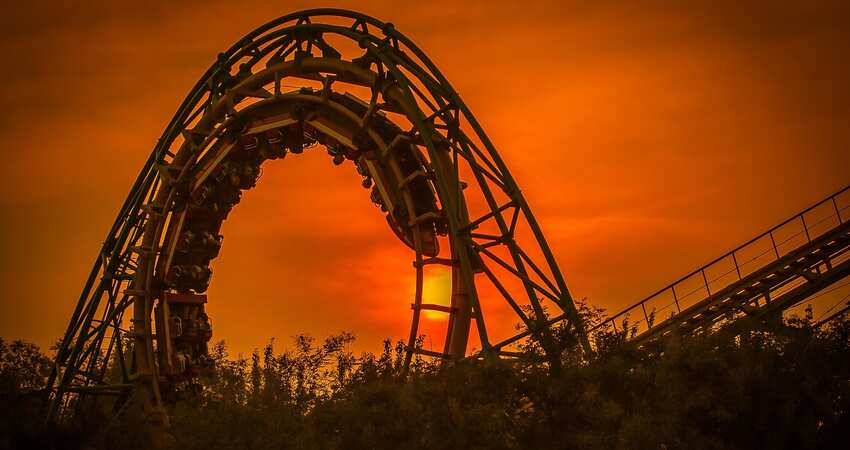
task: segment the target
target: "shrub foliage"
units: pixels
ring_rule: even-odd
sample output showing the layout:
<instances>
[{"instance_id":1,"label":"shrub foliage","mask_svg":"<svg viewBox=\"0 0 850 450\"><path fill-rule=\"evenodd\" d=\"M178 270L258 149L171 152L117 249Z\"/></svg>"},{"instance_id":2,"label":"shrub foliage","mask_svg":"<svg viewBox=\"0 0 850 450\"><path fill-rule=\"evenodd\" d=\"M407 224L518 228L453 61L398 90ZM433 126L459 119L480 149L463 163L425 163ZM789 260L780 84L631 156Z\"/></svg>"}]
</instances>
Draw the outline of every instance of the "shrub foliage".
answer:
<instances>
[{"instance_id":1,"label":"shrub foliage","mask_svg":"<svg viewBox=\"0 0 850 450\"><path fill-rule=\"evenodd\" d=\"M445 366L416 359L407 380L400 382L404 346L386 341L382 353L356 355L346 350L355 337L347 332L319 342L307 336L297 336L289 350L277 352L273 341L247 358L229 356L224 341L213 346L214 369L195 386L188 386L173 396L169 446L176 449L556 449L815 449L846 448L850 440L850 320L839 320L817 330L806 320L794 319L754 330L722 330L711 335L670 339L636 348L624 344L624 335L611 332L597 336L598 352L590 357L581 354L567 329L556 332L563 353L556 373L535 343L526 346L517 360L478 359ZM109 405L92 407L90 419L43 432L39 406L45 396L40 389L49 370L51 359L30 343L0 341L0 449L31 448L144 448L143 421L129 412L106 427ZM582 308L587 321L599 321L601 312Z\"/></svg>"}]
</instances>

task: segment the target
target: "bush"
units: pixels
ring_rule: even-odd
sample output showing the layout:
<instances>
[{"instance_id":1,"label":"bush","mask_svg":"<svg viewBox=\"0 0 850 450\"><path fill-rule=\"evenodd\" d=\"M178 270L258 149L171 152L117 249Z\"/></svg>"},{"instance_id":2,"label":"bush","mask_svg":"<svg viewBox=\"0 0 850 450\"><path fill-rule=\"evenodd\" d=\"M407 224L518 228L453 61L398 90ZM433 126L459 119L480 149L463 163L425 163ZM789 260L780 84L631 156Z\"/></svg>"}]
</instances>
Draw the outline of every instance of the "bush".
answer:
<instances>
[{"instance_id":1,"label":"bush","mask_svg":"<svg viewBox=\"0 0 850 450\"><path fill-rule=\"evenodd\" d=\"M563 352L560 371L552 374L539 346L527 345L521 358L513 361L489 359L465 361L451 365L430 364L417 358L407 382L399 382L404 346L386 341L382 354L353 355L345 349L355 337L345 333L318 343L305 335L296 338L293 350L276 354L273 343L245 358L229 358L224 342L213 346L214 371L198 386L180 392L172 409L171 447L177 449L506 449L662 449L845 448L850 439L850 320L838 320L823 329L813 329L807 321L793 320L765 329L743 332L728 329L709 335L653 343L637 348L622 345L622 335L604 335L605 348L592 358L582 357L568 329L554 333ZM37 441L39 420L36 409L23 414L11 413L28 394L35 400L50 360L30 344L17 343L7 346L0 340L0 373L5 414L0 448L28 448ZM144 422L130 414L91 444L105 448L141 448Z\"/></svg>"}]
</instances>

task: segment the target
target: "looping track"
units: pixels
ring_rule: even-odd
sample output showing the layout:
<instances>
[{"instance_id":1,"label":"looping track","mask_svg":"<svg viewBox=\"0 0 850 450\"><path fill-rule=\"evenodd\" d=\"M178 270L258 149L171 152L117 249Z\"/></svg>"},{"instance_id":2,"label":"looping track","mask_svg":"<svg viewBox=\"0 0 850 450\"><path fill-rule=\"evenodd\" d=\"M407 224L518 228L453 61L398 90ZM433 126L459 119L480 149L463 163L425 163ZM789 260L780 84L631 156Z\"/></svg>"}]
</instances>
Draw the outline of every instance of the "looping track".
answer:
<instances>
[{"instance_id":1,"label":"looping track","mask_svg":"<svg viewBox=\"0 0 850 450\"><path fill-rule=\"evenodd\" d=\"M466 356L473 321L480 357L512 356L511 347L526 338L537 339L555 366L560 354L549 327L565 320L587 352L592 348L559 269L528 204L499 154L463 101L426 55L390 24L348 10L320 9L289 14L258 28L219 56L186 97L150 154L99 251L59 348L48 386L51 391L47 422L69 417L108 395L116 415L132 404L141 404L155 431L167 425L166 398L206 367L207 343L213 332L206 308L211 263L224 241L219 231L245 191L255 186L264 163L324 147L331 163L356 170L394 235L412 250L415 286L405 368L416 354L455 361ZM594 327L591 332L612 329L634 316L632 342L710 330L726 323L765 320L850 274L850 233L847 222L847 188ZM442 352L417 346L422 310L442 315L446 333ZM429 272L437 267L451 273L451 295L445 304L429 304L423 300L423 286ZM525 329L500 336L484 322L487 311L498 303L522 322ZM749 272L737 258L752 244L769 240L776 259L752 265ZM782 227L800 222L805 239L781 252L774 236ZM815 231L810 214L825 205L835 211L821 231ZM688 302L682 288L696 276L699 287ZM725 261L734 264L718 279L710 275ZM654 315L674 306L675 314L656 323ZM399 299L400 312L407 299Z\"/></svg>"},{"instance_id":2,"label":"looping track","mask_svg":"<svg viewBox=\"0 0 850 450\"><path fill-rule=\"evenodd\" d=\"M135 391L153 423L167 424L163 400L177 386L205 368L206 344L213 330L205 309L211 262L224 241L218 230L242 195L256 183L263 162L307 151L317 144L326 149L333 164L353 164L396 237L413 250L416 279L406 365L416 353L450 360L465 357L472 322L482 353L497 356L514 336L501 337L501 344L493 344L485 320L486 303L502 302L511 310L551 355L559 353L545 325L545 310L568 317L585 348L590 348L568 289L530 208L491 141L456 92L425 54L390 24L348 10L320 9L288 14L257 29L220 55L189 93L151 153L107 235L61 343L49 385L54 392L47 420L70 414L101 395L116 395L123 406ZM443 352L416 347L422 310L444 313L446 334ZM452 288L447 304L424 304L422 292L427 271L437 266L451 272ZM114 359L119 375L107 376L107 368Z\"/></svg>"}]
</instances>

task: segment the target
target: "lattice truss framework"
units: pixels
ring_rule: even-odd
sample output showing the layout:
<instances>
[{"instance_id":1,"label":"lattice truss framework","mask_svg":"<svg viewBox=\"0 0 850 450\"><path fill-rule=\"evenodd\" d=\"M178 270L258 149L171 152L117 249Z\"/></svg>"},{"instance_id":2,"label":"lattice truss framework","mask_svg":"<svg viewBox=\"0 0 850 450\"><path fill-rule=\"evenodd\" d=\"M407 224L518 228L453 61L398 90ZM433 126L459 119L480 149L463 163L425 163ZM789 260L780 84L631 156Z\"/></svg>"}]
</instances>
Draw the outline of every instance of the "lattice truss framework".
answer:
<instances>
[{"instance_id":1,"label":"lattice truss framework","mask_svg":"<svg viewBox=\"0 0 850 450\"><path fill-rule=\"evenodd\" d=\"M390 24L350 11L323 9L290 14L260 27L220 55L187 96L148 158L102 247L62 340L49 384L54 391L49 417L52 421L85 403L80 399L105 394L125 399L133 392L141 392L148 414L165 416L163 406L168 386L191 378L203 360L211 329L204 310L210 260L216 256L222 239L217 230L243 191L256 183L260 163L322 143L335 163L352 163L372 190L372 200L384 211L391 229L413 250L416 281L405 366L416 353L452 360L466 356L472 322L476 347L485 355L507 355L520 338L535 337L550 355L557 355L545 315L550 312L566 318L586 349L588 343L570 294L532 211L495 148L460 97L425 54ZM445 313L446 342L441 353L416 346L423 310ZM451 271L452 289L450 306L423 303L423 282L433 266ZM496 339L484 322L488 305L505 304L524 328Z\"/></svg>"}]
</instances>

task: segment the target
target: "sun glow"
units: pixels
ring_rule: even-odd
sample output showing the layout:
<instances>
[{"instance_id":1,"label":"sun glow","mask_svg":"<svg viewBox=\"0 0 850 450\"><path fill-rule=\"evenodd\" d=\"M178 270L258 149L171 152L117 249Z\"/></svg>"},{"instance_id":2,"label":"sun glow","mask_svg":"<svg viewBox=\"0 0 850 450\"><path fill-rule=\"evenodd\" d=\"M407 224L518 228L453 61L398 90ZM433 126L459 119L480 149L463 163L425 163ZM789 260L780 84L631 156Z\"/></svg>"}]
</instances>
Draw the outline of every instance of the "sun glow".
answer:
<instances>
[{"instance_id":1,"label":"sun glow","mask_svg":"<svg viewBox=\"0 0 850 450\"><path fill-rule=\"evenodd\" d=\"M423 303L444 306L451 306L451 295L452 285L451 272L448 268L438 267L426 272L423 282ZM447 320L448 316L445 312L432 310L423 310L423 318L430 320Z\"/></svg>"}]
</instances>

